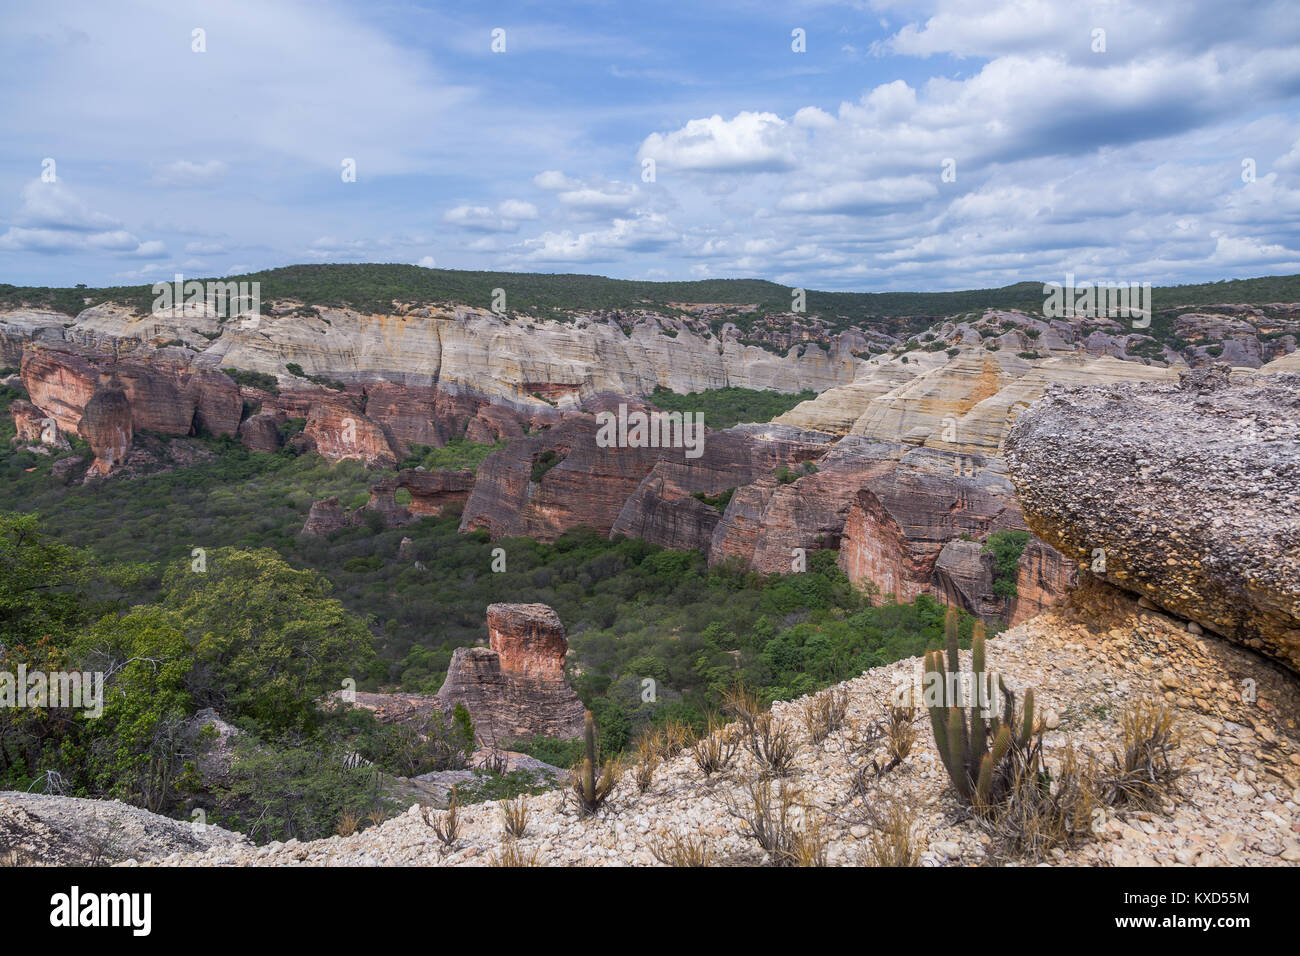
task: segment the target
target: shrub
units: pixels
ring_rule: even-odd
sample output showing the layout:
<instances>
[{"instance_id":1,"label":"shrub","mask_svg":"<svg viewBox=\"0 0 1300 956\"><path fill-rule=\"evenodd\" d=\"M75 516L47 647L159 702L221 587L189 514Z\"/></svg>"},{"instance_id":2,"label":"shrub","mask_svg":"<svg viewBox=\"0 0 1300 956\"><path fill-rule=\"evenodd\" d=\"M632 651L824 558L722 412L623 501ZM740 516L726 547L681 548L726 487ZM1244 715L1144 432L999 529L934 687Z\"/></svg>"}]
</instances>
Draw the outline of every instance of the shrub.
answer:
<instances>
[{"instance_id":1,"label":"shrub","mask_svg":"<svg viewBox=\"0 0 1300 956\"><path fill-rule=\"evenodd\" d=\"M322 839L334 834L346 814L358 819L377 804L392 806L381 794L373 768L349 766L340 754L299 739L270 742L239 738L235 745L235 758L229 774L205 796L210 822L247 834L255 842Z\"/></svg>"},{"instance_id":2,"label":"shrub","mask_svg":"<svg viewBox=\"0 0 1300 956\"><path fill-rule=\"evenodd\" d=\"M1017 580L1019 572L1019 561L1031 536L1029 532L1017 530L1001 530L990 534L981 552L993 554L995 563L993 589L995 595L1008 600L1015 598L1018 594Z\"/></svg>"},{"instance_id":3,"label":"shrub","mask_svg":"<svg viewBox=\"0 0 1300 956\"><path fill-rule=\"evenodd\" d=\"M539 483L548 471L562 460L554 450L546 449L533 463L529 479L534 483Z\"/></svg>"}]
</instances>

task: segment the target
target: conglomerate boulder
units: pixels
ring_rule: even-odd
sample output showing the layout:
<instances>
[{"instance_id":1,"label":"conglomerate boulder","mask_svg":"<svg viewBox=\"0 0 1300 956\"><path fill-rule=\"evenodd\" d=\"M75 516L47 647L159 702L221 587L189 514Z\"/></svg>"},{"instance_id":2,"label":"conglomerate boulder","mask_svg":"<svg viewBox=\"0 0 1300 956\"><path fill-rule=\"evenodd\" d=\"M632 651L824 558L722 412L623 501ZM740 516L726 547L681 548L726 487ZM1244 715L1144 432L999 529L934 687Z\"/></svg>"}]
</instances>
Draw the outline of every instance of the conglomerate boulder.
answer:
<instances>
[{"instance_id":1,"label":"conglomerate boulder","mask_svg":"<svg viewBox=\"0 0 1300 956\"><path fill-rule=\"evenodd\" d=\"M1053 391L1020 416L1007 441L1007 458L1027 522L1038 536L1109 583L1142 595L1158 606L1300 670L1300 375L1283 372L1233 382L1226 364L1186 372L1179 385L1103 385Z\"/></svg>"}]
</instances>

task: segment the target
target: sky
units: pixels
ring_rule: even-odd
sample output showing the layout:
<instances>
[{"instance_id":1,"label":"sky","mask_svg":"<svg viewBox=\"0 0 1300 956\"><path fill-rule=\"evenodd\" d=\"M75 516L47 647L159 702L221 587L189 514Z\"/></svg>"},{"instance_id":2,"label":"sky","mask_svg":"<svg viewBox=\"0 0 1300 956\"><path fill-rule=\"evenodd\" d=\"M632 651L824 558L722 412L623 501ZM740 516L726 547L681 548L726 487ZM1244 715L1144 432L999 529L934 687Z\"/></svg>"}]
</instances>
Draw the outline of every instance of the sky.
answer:
<instances>
[{"instance_id":1,"label":"sky","mask_svg":"<svg viewBox=\"0 0 1300 956\"><path fill-rule=\"evenodd\" d=\"M369 2L0 0L0 281L21 285L114 285L232 274L299 263L397 262L444 268L594 274L633 279L764 278L792 286L832 290L946 290L1064 279L1168 284L1300 272L1300 2L1013 0L741 2Z\"/></svg>"}]
</instances>

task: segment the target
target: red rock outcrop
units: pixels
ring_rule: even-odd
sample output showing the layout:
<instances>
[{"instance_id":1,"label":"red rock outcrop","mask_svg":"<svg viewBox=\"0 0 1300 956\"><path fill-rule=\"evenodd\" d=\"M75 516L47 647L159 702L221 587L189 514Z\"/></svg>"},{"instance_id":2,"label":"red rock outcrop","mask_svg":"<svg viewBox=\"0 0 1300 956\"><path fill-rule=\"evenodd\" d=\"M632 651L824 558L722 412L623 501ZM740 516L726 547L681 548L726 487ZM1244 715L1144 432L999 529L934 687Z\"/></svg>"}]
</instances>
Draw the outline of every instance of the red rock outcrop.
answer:
<instances>
[{"instance_id":1,"label":"red rock outcrop","mask_svg":"<svg viewBox=\"0 0 1300 956\"><path fill-rule=\"evenodd\" d=\"M359 459L369 464L390 465L396 463L397 455L387 435L381 426L345 403L337 401L323 401L312 406L308 413L304 434L314 442L315 448L322 456L332 460Z\"/></svg>"},{"instance_id":2,"label":"red rock outcrop","mask_svg":"<svg viewBox=\"0 0 1300 956\"><path fill-rule=\"evenodd\" d=\"M248 450L273 453L278 450L282 443L279 428L283 416L273 411L261 410L243 421L239 426L238 435L240 441Z\"/></svg>"},{"instance_id":3,"label":"red rock outcrop","mask_svg":"<svg viewBox=\"0 0 1300 956\"><path fill-rule=\"evenodd\" d=\"M553 609L544 604L495 604L488 607L489 647L456 648L444 683L436 698L448 712L460 701L467 707L480 739L490 744L507 739L529 738L538 735L568 739L582 735L585 708L566 680L564 669L567 642L562 624Z\"/></svg>"},{"instance_id":4,"label":"red rock outcrop","mask_svg":"<svg viewBox=\"0 0 1300 956\"><path fill-rule=\"evenodd\" d=\"M981 540L994 530L1026 528L1006 476L987 467L988 461L978 456L958 456L919 447L905 455L891 473L868 480L850 507L841 544L839 564L856 584L874 583L883 594L894 594L899 601L910 601L923 592L941 597L961 592L953 566L959 554L951 554L944 571L953 587L936 587L933 580L938 556L948 542L965 536Z\"/></svg>"},{"instance_id":5,"label":"red rock outcrop","mask_svg":"<svg viewBox=\"0 0 1300 956\"><path fill-rule=\"evenodd\" d=\"M85 409L104 374L114 374L128 401L134 430L154 432L166 435L190 435L202 430L221 435L235 435L242 415L242 401L238 386L225 374L217 370L191 367L185 360L174 356L130 357L118 358L113 355L63 343L57 346L32 344L23 355L22 378L34 405L56 420L62 430L77 430Z\"/></svg>"},{"instance_id":6,"label":"red rock outcrop","mask_svg":"<svg viewBox=\"0 0 1300 956\"><path fill-rule=\"evenodd\" d=\"M474 488L466 504L460 531L484 528L494 537L523 536L549 542L577 525L588 525L608 535L624 504L659 459L662 450L646 448L599 448L596 443L597 425L592 415L570 412L558 424L539 435L526 437L489 456L480 466ZM538 466L540 481L533 482L534 465Z\"/></svg>"},{"instance_id":7,"label":"red rock outcrop","mask_svg":"<svg viewBox=\"0 0 1300 956\"><path fill-rule=\"evenodd\" d=\"M23 383L33 404L46 415L55 419L62 431L77 431L86 405L95 393L99 383L99 371L84 354L59 348L32 347L23 352L21 371Z\"/></svg>"},{"instance_id":8,"label":"red rock outcrop","mask_svg":"<svg viewBox=\"0 0 1300 956\"><path fill-rule=\"evenodd\" d=\"M382 513L390 526L403 524L423 516L436 516L449 504L466 502L474 486L474 472L468 469L423 471L415 469L404 469L392 478L387 478L371 486L370 499L366 507ZM398 505L395 494L404 488L410 495L409 505Z\"/></svg>"},{"instance_id":9,"label":"red rock outcrop","mask_svg":"<svg viewBox=\"0 0 1300 956\"><path fill-rule=\"evenodd\" d=\"M46 415L31 403L23 399L16 399L10 403L9 409L16 429L14 442L18 444L52 447L66 450L70 448L70 444L60 431L55 419Z\"/></svg>"},{"instance_id":10,"label":"red rock outcrop","mask_svg":"<svg viewBox=\"0 0 1300 956\"><path fill-rule=\"evenodd\" d=\"M1054 548L1037 538L1031 538L1020 557L1017 583L1017 595L1011 606L1008 623L1013 626L1035 616L1050 607L1063 603L1066 593L1078 584L1078 571L1076 565Z\"/></svg>"},{"instance_id":11,"label":"red rock outcrop","mask_svg":"<svg viewBox=\"0 0 1300 956\"><path fill-rule=\"evenodd\" d=\"M707 432L701 457L692 459L673 453L659 460L624 503L611 529L611 533L639 537L668 548L710 550L716 529L723 516L723 510L693 496L697 493L713 498L775 473L778 468L798 467L801 463L822 457L827 446L793 437L759 438L742 431Z\"/></svg>"},{"instance_id":12,"label":"red rock outcrop","mask_svg":"<svg viewBox=\"0 0 1300 956\"><path fill-rule=\"evenodd\" d=\"M306 521L300 533L311 535L326 536L338 530L359 525L359 515L344 508L337 497L313 501Z\"/></svg>"},{"instance_id":13,"label":"red rock outcrop","mask_svg":"<svg viewBox=\"0 0 1300 956\"><path fill-rule=\"evenodd\" d=\"M106 477L125 463L134 436L131 408L125 390L115 378L111 378L104 385L97 389L85 406L80 422L80 434L91 446L95 456L86 477Z\"/></svg>"},{"instance_id":14,"label":"red rock outcrop","mask_svg":"<svg viewBox=\"0 0 1300 956\"><path fill-rule=\"evenodd\" d=\"M734 495L709 544L710 564L738 556L757 570L769 573L791 572L795 550L838 549L853 497L871 478L890 473L905 448L898 444L851 438L841 441L816 464L817 471L783 483L778 479L767 479L753 486L756 493ZM825 445L815 447L824 454Z\"/></svg>"}]
</instances>

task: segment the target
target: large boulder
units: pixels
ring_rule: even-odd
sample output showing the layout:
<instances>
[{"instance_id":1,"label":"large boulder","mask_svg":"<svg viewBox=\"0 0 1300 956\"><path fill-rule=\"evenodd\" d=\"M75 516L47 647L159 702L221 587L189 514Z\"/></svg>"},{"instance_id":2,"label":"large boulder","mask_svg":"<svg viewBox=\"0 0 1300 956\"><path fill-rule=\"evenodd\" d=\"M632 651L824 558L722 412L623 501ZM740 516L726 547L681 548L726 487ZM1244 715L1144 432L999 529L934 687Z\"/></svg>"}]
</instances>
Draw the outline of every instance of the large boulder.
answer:
<instances>
[{"instance_id":1,"label":"large boulder","mask_svg":"<svg viewBox=\"0 0 1300 956\"><path fill-rule=\"evenodd\" d=\"M1300 375L1288 372L1231 382L1229 366L1222 364L1185 373L1179 385L1103 385L1053 391L1020 416L1007 441L1007 458L1026 520L1038 536L1113 585L1142 595L1158 606L1300 670Z\"/></svg>"}]
</instances>

